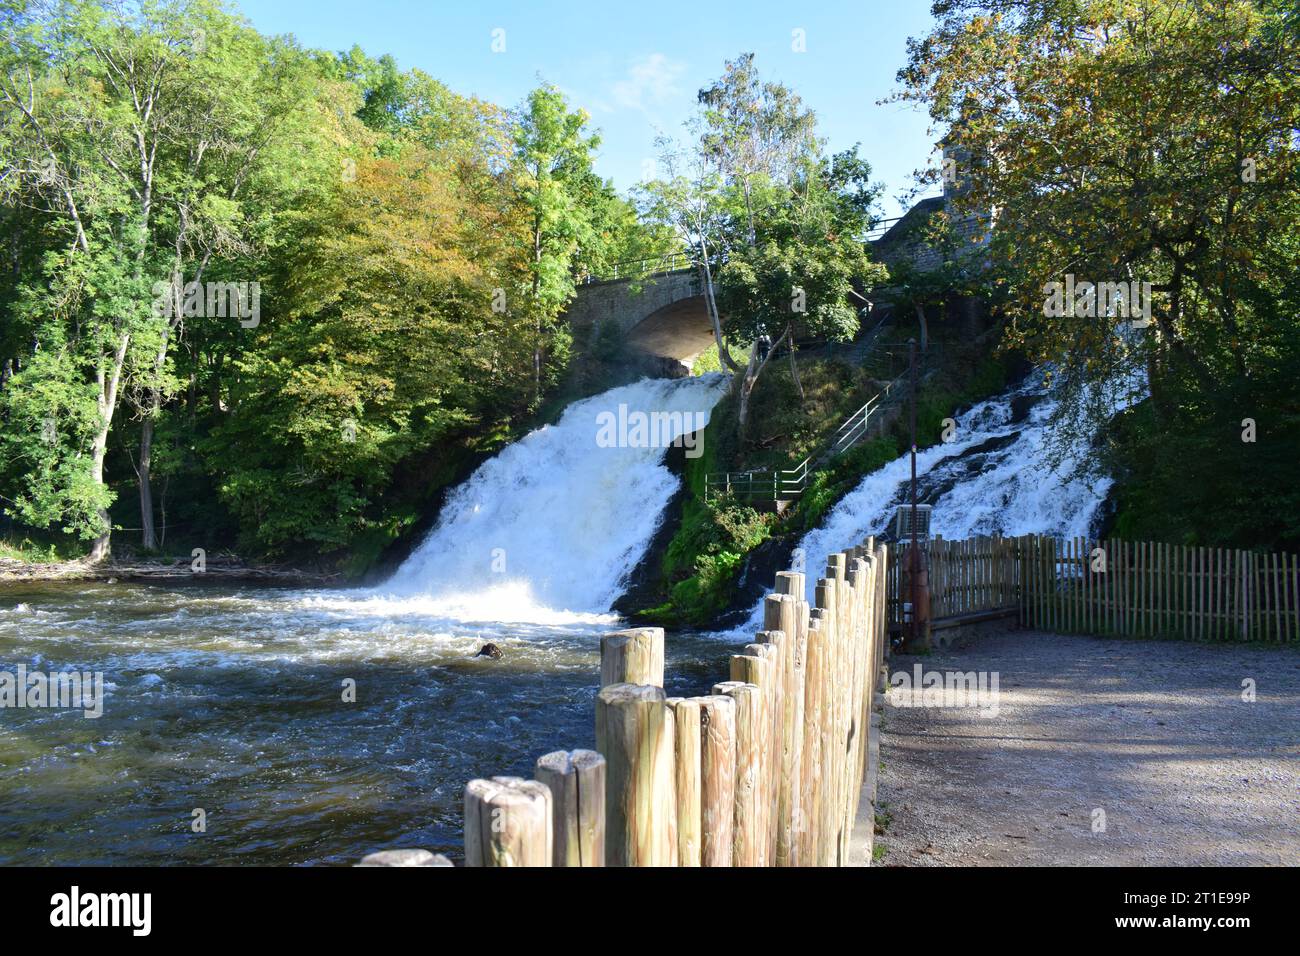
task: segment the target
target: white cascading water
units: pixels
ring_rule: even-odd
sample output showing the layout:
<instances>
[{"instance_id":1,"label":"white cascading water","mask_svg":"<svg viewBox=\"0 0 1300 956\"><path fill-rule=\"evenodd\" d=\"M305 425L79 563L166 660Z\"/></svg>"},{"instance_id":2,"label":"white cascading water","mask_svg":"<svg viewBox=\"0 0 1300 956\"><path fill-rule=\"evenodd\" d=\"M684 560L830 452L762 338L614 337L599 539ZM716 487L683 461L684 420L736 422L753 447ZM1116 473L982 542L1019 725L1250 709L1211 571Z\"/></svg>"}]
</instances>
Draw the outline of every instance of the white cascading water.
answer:
<instances>
[{"instance_id":1,"label":"white cascading water","mask_svg":"<svg viewBox=\"0 0 1300 956\"><path fill-rule=\"evenodd\" d=\"M712 375L681 380L646 379L570 405L557 423L536 430L487 461L451 493L432 532L374 596L415 604L424 612L462 621L507 621L545 624L596 622L609 617L612 605L651 541L666 506L681 483L664 464L668 441L701 427L725 389L725 376ZM657 418L650 441L636 432L637 412ZM628 420L627 435L617 434Z\"/></svg>"},{"instance_id":2,"label":"white cascading water","mask_svg":"<svg viewBox=\"0 0 1300 956\"><path fill-rule=\"evenodd\" d=\"M1063 461L1057 471L1050 470L1045 455L1051 416L1056 404L1037 373L1026 382L957 416L954 439L917 452L918 501L932 505L931 533L951 540L983 535L1015 536L1032 532L1067 537L1086 535L1093 530L1113 480L1076 478L1077 461ZM889 529L899 505L907 500L911 455L905 454L868 475L833 507L820 526L806 534L798 546L808 567L806 582L810 602L826 556L870 535L881 535ZM1140 394L1142 382L1135 380L1115 389L1110 399L1115 412L1126 406ZM746 624L731 634L740 636L762 625L761 601ZM1027 414L1016 416L1015 405L1032 402Z\"/></svg>"}]
</instances>

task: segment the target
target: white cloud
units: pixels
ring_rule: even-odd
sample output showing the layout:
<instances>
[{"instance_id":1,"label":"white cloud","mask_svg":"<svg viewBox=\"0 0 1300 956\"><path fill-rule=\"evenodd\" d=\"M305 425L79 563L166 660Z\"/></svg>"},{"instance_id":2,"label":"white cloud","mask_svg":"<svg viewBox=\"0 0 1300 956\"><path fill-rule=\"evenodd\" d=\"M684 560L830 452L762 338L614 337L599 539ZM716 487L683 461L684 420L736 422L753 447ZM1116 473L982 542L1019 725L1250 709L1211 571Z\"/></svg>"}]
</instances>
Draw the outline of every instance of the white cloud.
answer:
<instances>
[{"instance_id":1,"label":"white cloud","mask_svg":"<svg viewBox=\"0 0 1300 956\"><path fill-rule=\"evenodd\" d=\"M647 56L634 60L628 68L627 77L615 83L611 91L614 102L621 107L646 112L654 107L662 104L681 92L676 81L686 70L686 64L671 60L662 53L654 53Z\"/></svg>"}]
</instances>

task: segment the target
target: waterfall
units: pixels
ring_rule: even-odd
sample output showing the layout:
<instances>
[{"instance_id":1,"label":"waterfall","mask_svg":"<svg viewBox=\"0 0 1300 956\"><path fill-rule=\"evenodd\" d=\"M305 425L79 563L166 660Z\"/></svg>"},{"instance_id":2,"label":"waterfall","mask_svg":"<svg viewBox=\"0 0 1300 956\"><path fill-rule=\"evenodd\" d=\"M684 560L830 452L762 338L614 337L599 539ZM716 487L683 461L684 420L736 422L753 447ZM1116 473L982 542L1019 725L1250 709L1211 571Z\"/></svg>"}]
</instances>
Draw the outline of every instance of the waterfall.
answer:
<instances>
[{"instance_id":1,"label":"waterfall","mask_svg":"<svg viewBox=\"0 0 1300 956\"><path fill-rule=\"evenodd\" d=\"M570 405L556 424L537 429L487 461L451 493L433 530L376 595L416 603L424 611L463 621L511 621L545 623L594 620L606 615L647 547L680 481L664 464L667 446L702 427L726 386L724 375L678 380L646 379ZM694 453L687 438L686 455Z\"/></svg>"},{"instance_id":2,"label":"waterfall","mask_svg":"<svg viewBox=\"0 0 1300 956\"><path fill-rule=\"evenodd\" d=\"M1065 460L1055 472L1049 468L1045 454L1055 401L1037 373L1026 382L955 417L957 425L952 439L917 452L918 502L932 505L931 533L951 540L983 535L1015 536L1035 532L1065 537L1084 536L1094 530L1113 480L1077 477L1078 461ZM816 579L823 576L826 556L870 536L890 532L898 506L909 500L910 457L907 453L869 474L832 508L819 527L805 535L797 547L793 567L804 562L808 597L811 602ZM1139 396L1143 384L1133 380L1107 394L1116 412ZM748 622L732 634L743 635L762 625L761 601Z\"/></svg>"}]
</instances>

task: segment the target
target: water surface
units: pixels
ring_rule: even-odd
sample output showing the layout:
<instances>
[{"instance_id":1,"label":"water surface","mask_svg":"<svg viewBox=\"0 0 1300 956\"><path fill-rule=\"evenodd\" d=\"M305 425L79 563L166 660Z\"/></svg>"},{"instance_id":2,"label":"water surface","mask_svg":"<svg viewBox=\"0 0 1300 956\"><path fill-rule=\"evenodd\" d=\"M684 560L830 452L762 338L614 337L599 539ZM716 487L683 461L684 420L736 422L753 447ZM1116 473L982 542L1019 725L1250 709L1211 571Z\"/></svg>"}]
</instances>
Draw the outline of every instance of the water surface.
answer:
<instances>
[{"instance_id":1,"label":"water surface","mask_svg":"<svg viewBox=\"0 0 1300 956\"><path fill-rule=\"evenodd\" d=\"M0 709L0 864L349 864L376 848L418 846L460 857L462 786L472 777L507 773L531 776L536 757L551 750L593 746L600 634L617 626L613 619L542 625L456 622L359 593L200 586L68 584L0 585L0 670L103 671L107 689L103 716L92 720L78 710ZM669 636L667 691L681 696L703 693L725 674L727 647L702 637L675 633ZM471 656L488 639L505 651L499 662ZM191 832L194 809L206 810L206 833ZM344 680L356 681L356 703L343 702Z\"/></svg>"}]
</instances>

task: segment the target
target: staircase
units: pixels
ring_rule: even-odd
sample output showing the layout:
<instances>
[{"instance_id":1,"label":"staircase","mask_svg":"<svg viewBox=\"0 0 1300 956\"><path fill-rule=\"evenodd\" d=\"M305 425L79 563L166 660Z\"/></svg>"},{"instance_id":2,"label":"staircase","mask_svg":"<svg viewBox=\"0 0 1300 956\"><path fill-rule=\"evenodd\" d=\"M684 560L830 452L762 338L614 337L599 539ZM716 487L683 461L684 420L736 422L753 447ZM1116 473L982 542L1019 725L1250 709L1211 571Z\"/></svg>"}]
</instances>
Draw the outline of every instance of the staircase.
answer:
<instances>
[{"instance_id":1,"label":"staircase","mask_svg":"<svg viewBox=\"0 0 1300 956\"><path fill-rule=\"evenodd\" d=\"M852 448L867 433L870 421L892 394L904 376L900 376L890 382L840 425L825 448L788 469L709 473L705 477L705 499L711 500L719 496L728 495L751 501L789 502L800 497L806 489L811 476L837 456Z\"/></svg>"}]
</instances>

